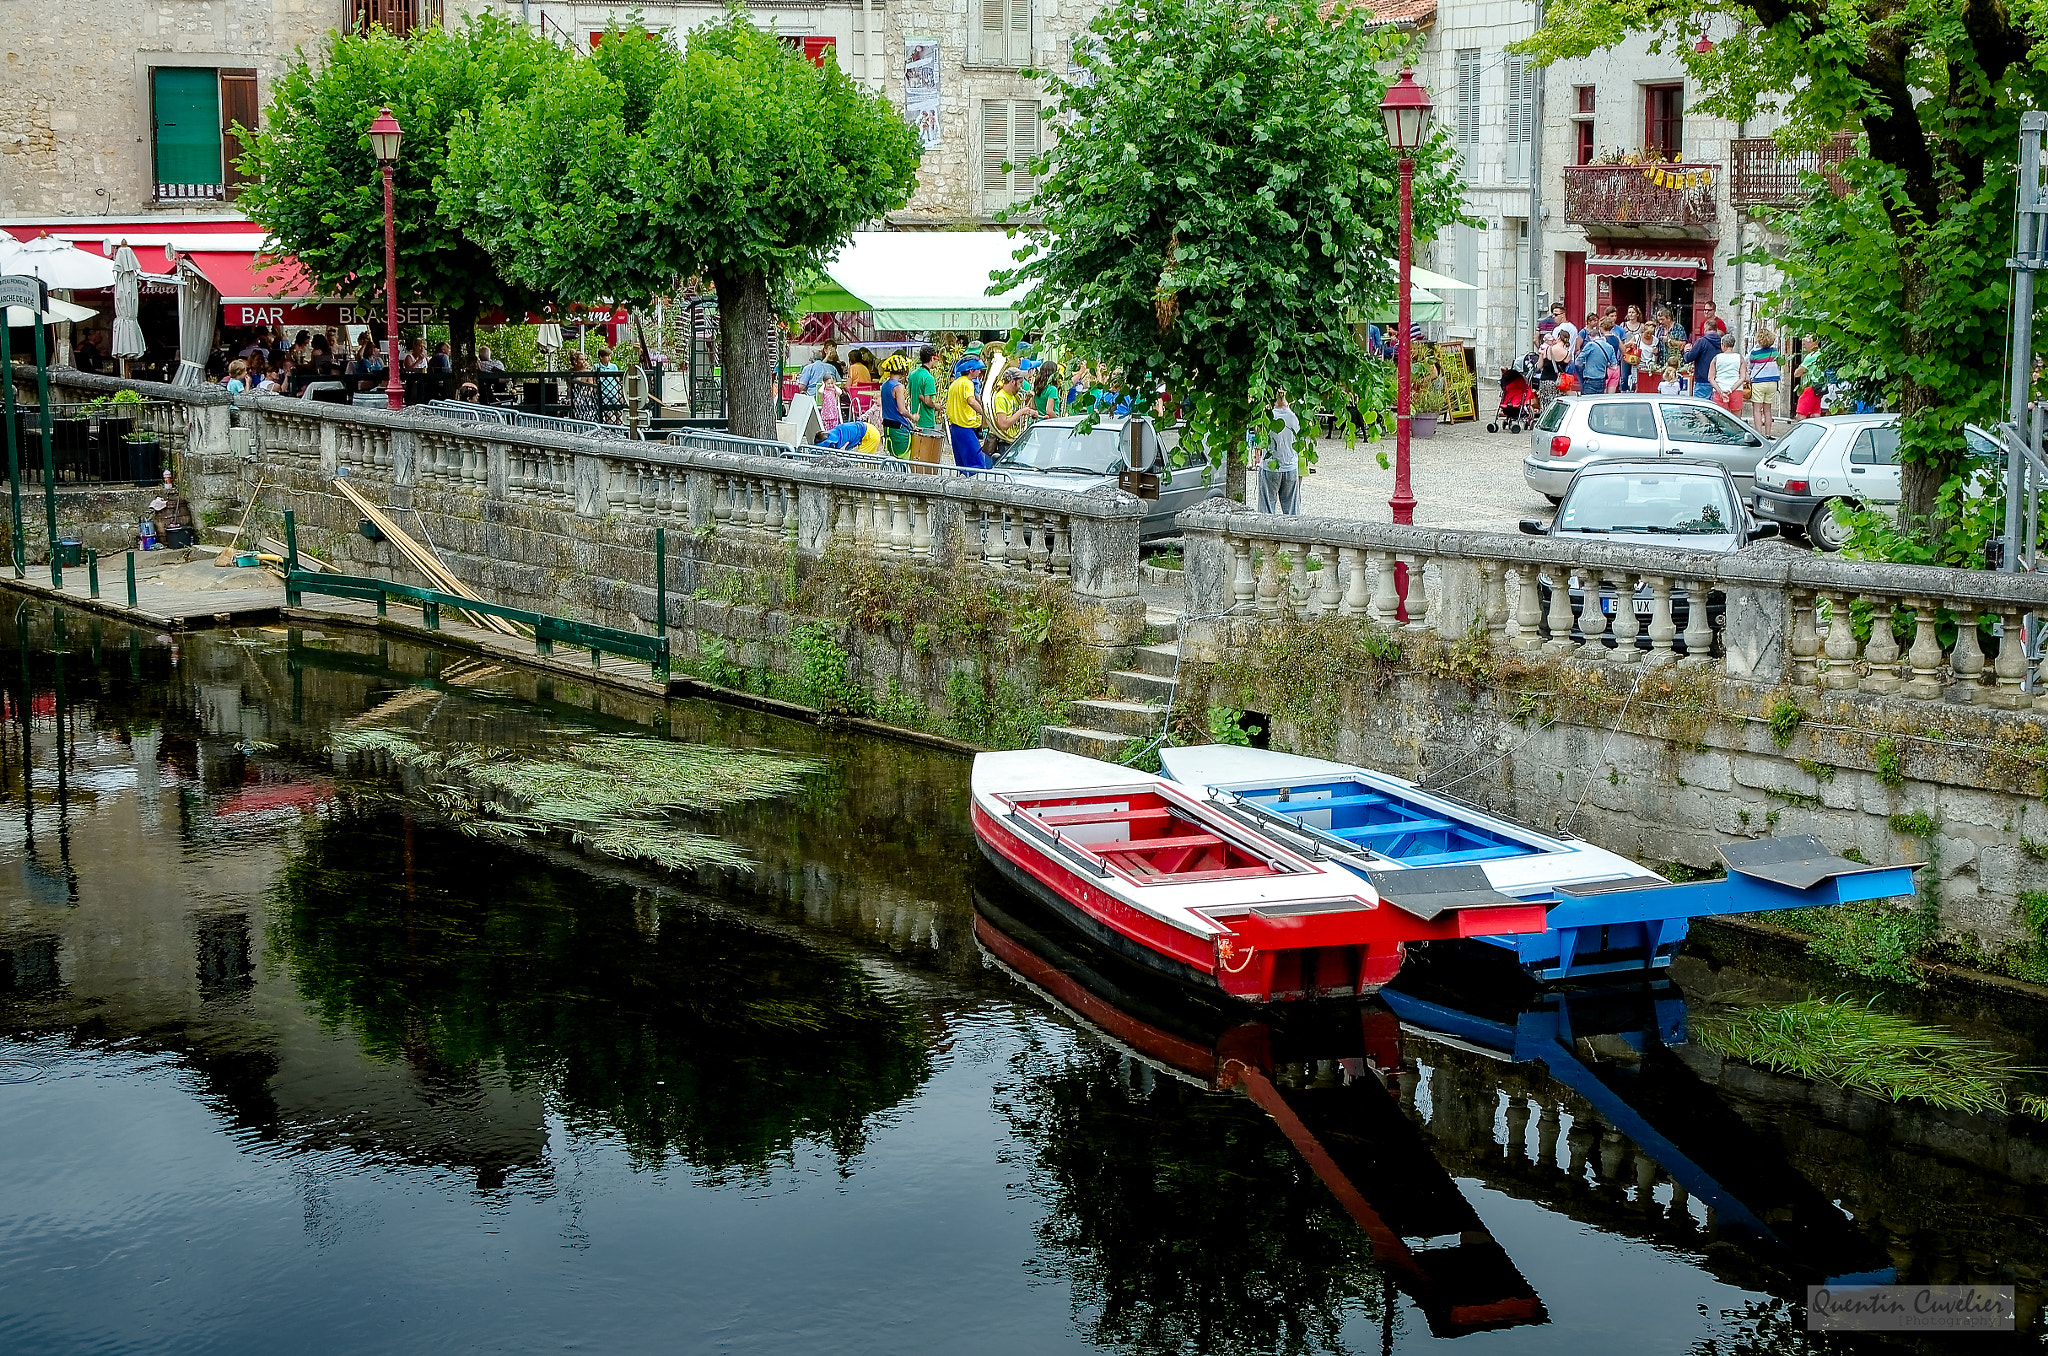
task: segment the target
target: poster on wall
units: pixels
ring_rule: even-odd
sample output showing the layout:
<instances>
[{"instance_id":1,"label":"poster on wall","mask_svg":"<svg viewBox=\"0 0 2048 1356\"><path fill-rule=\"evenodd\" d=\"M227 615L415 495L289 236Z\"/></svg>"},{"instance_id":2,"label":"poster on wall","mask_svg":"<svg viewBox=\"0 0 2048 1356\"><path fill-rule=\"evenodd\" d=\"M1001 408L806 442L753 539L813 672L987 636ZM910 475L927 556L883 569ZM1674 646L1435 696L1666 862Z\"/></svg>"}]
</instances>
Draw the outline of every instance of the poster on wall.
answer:
<instances>
[{"instance_id":1,"label":"poster on wall","mask_svg":"<svg viewBox=\"0 0 2048 1356\"><path fill-rule=\"evenodd\" d=\"M938 146L941 140L939 106L940 83L938 39L906 39L905 84L905 112L908 119L918 130L922 147L928 149Z\"/></svg>"}]
</instances>

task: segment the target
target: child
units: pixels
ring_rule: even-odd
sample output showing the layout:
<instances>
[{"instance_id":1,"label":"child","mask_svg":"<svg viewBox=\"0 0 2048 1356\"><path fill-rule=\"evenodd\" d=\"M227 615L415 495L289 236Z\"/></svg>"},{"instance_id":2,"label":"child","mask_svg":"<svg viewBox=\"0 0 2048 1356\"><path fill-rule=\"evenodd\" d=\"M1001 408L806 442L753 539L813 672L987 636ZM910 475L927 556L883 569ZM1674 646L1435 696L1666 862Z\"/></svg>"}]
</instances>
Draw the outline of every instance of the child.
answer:
<instances>
[{"instance_id":1,"label":"child","mask_svg":"<svg viewBox=\"0 0 2048 1356\"><path fill-rule=\"evenodd\" d=\"M1674 364L1667 364L1663 370L1658 388L1660 394L1669 396L1682 394L1685 388L1681 381L1678 367Z\"/></svg>"},{"instance_id":2,"label":"child","mask_svg":"<svg viewBox=\"0 0 2048 1356\"><path fill-rule=\"evenodd\" d=\"M815 392L822 431L830 431L842 422L842 413L837 378L827 377L818 383Z\"/></svg>"}]
</instances>

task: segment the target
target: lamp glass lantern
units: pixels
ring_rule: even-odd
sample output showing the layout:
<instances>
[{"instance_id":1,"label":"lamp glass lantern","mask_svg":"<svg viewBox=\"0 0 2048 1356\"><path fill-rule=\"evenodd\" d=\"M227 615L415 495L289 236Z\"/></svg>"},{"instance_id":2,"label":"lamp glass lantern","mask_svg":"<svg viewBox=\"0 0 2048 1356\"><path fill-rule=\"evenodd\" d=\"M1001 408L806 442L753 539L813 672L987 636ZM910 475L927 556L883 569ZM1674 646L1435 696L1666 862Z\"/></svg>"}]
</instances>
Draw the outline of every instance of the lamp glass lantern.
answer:
<instances>
[{"instance_id":1,"label":"lamp glass lantern","mask_svg":"<svg viewBox=\"0 0 2048 1356\"><path fill-rule=\"evenodd\" d=\"M369 128L369 135L374 156L381 164L391 164L397 162L403 135L402 128L388 107L382 109Z\"/></svg>"},{"instance_id":2,"label":"lamp glass lantern","mask_svg":"<svg viewBox=\"0 0 2048 1356\"><path fill-rule=\"evenodd\" d=\"M1414 81L1412 68L1404 67L1393 85L1389 87L1379 106L1386 126L1389 142L1403 158L1408 158L1422 145L1428 134L1433 108L1426 90Z\"/></svg>"}]
</instances>

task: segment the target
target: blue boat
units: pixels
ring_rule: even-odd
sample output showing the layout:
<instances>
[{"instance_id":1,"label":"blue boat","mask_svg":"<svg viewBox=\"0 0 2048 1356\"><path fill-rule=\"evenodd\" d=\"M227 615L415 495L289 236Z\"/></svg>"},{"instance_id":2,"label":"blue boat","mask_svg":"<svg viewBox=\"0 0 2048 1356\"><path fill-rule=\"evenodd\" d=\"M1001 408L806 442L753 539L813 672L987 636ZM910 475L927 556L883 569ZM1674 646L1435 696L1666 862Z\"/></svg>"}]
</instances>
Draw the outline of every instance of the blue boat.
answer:
<instances>
[{"instance_id":1,"label":"blue boat","mask_svg":"<svg viewBox=\"0 0 2048 1356\"><path fill-rule=\"evenodd\" d=\"M1470 939L1508 953L1536 980L1548 982L1667 967L1686 937L1691 917L1821 906L1914 894L1913 865L1874 867L1837 856L1810 834L1747 839L1724 844L1719 850L1728 871L1723 879L1678 884L1624 857L1572 836L1544 834L1402 779L1354 766L1279 752L1224 745L1161 749L1162 770L1168 778L1204 790L1212 805L1290 847L1326 858L1366 877L1381 894L1410 908L1469 907L1492 897L1546 903L1549 927L1544 932Z\"/></svg>"}]
</instances>

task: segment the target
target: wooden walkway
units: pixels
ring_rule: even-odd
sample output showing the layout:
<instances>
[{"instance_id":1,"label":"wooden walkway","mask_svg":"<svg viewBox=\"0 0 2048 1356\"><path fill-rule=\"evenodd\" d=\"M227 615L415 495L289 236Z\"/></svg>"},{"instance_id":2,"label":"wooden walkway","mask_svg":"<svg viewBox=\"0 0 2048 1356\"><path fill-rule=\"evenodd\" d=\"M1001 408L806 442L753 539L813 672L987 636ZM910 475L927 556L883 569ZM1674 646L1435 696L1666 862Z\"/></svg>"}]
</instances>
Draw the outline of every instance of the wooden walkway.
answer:
<instances>
[{"instance_id":1,"label":"wooden walkway","mask_svg":"<svg viewBox=\"0 0 2048 1356\"><path fill-rule=\"evenodd\" d=\"M259 625L276 621L284 606L284 581L264 568L215 567L216 548L136 553L136 605L128 607L124 555L101 558L98 599L90 597L88 567L65 567L61 591L50 586L48 564L31 564L25 577L17 578L0 566L0 586L16 593L160 630L181 631L217 626Z\"/></svg>"}]
</instances>

